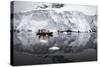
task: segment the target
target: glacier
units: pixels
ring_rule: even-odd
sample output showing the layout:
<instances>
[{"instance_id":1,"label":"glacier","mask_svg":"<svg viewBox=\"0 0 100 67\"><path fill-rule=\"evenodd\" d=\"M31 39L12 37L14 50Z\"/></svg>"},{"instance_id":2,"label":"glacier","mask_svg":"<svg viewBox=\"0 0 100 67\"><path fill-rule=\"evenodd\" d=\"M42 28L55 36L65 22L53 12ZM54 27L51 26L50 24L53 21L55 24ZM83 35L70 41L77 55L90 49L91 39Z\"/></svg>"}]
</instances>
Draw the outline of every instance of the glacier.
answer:
<instances>
[{"instance_id":1,"label":"glacier","mask_svg":"<svg viewBox=\"0 0 100 67\"><path fill-rule=\"evenodd\" d=\"M87 15L81 12L77 11L62 11L58 12L54 10L33 10L25 12L14 13L13 22L14 31L15 30L24 31L24 32L28 30L32 30L31 34L34 35L36 35L36 33L38 30L39 29L47 29L51 31L52 32L56 33L58 31L56 30L65 31L70 30L74 32L96 32L97 30L97 15Z\"/></svg>"}]
</instances>

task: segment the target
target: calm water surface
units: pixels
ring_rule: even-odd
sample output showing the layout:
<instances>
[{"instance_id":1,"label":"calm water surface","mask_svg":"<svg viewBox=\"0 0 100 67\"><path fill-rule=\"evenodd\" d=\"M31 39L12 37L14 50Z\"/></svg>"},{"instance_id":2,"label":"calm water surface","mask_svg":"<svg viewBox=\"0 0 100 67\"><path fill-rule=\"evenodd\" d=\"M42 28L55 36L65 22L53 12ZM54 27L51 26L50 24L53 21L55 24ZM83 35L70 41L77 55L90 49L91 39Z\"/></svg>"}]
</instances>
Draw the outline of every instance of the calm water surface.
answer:
<instances>
[{"instance_id":1,"label":"calm water surface","mask_svg":"<svg viewBox=\"0 0 100 67\"><path fill-rule=\"evenodd\" d=\"M57 63L73 62L88 61L93 61L97 60L97 33L81 33L70 32L66 33L61 33L54 35L51 37L45 37L45 38L37 36L34 36L30 33L14 33L14 60L15 58L14 63L15 65L19 65L34 64L40 64ZM60 49L50 49L54 47L58 48Z\"/></svg>"}]
</instances>

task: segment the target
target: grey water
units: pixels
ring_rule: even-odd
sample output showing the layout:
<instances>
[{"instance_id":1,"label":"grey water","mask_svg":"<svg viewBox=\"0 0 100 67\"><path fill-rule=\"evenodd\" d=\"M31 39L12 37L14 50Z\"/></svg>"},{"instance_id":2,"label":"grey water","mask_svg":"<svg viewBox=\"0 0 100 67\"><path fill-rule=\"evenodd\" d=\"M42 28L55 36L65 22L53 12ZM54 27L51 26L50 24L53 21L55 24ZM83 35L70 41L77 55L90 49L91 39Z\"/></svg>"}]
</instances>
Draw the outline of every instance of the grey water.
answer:
<instances>
[{"instance_id":1,"label":"grey water","mask_svg":"<svg viewBox=\"0 0 100 67\"><path fill-rule=\"evenodd\" d=\"M14 45L13 43L14 47L14 64L17 65L23 65L38 64L42 64L59 63L75 62L88 61L96 61L97 59L97 34L96 32L86 33L69 32L65 33L60 33L52 36L48 38L48 37L44 39L41 37L40 39L38 36L34 36L30 33L25 33L25 32L23 33L14 33ZM49 48L55 47L55 46L60 49L54 50Z\"/></svg>"}]
</instances>

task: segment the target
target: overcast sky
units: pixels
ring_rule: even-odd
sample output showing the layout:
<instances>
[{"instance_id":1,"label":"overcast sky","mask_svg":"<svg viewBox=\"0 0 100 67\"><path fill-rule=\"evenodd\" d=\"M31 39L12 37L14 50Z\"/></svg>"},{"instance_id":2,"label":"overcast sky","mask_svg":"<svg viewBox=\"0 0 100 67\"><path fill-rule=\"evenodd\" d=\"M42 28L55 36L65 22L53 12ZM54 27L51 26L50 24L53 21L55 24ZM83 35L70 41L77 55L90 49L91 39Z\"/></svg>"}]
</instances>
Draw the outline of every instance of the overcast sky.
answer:
<instances>
[{"instance_id":1,"label":"overcast sky","mask_svg":"<svg viewBox=\"0 0 100 67\"><path fill-rule=\"evenodd\" d=\"M42 10L53 10L51 9L58 11L58 12L63 11L80 11L86 14L91 15L96 15L97 13L97 6L92 6L88 5L90 6L84 5L77 5L69 4L65 4L63 7L59 8L52 8L52 3L48 3L36 2L32 2L28 1L30 2L26 1L28 2L22 1L15 1L14 4L14 13L22 12L34 10L36 9L40 10L44 9ZM40 7L44 7L44 3L47 7L43 8Z\"/></svg>"}]
</instances>

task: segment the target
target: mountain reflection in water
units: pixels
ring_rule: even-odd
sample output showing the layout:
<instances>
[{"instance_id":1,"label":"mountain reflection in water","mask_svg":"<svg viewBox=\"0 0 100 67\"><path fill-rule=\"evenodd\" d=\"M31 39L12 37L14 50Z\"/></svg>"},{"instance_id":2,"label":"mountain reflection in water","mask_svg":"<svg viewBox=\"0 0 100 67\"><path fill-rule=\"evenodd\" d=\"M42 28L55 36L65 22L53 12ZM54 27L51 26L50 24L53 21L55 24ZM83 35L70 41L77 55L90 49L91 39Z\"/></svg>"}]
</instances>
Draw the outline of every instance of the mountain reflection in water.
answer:
<instances>
[{"instance_id":1,"label":"mountain reflection in water","mask_svg":"<svg viewBox=\"0 0 100 67\"><path fill-rule=\"evenodd\" d=\"M49 41L47 42L40 42L40 38L37 37L39 36L32 36L32 34L28 33L22 33L18 34L14 33L14 51L15 51L14 53L15 63L20 65L21 64L38 64L51 63L66 62L70 62L85 61L96 60L97 58L97 33L81 33L70 32L66 33L60 33L55 36L55 35L51 37L44 39ZM50 50L48 49L54 46L59 47L59 50ZM24 60L22 59L27 60L24 62L19 61L21 62L18 61L20 60ZM26 59L27 58L29 59ZM36 60L38 61L35 61Z\"/></svg>"}]
</instances>

